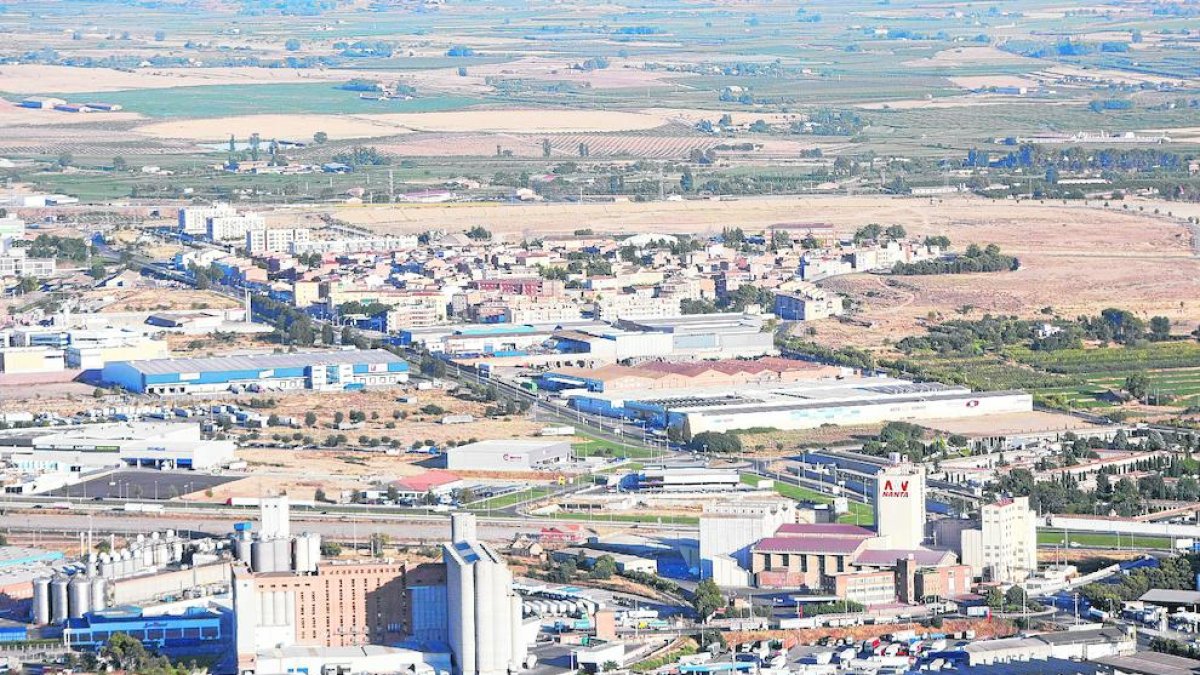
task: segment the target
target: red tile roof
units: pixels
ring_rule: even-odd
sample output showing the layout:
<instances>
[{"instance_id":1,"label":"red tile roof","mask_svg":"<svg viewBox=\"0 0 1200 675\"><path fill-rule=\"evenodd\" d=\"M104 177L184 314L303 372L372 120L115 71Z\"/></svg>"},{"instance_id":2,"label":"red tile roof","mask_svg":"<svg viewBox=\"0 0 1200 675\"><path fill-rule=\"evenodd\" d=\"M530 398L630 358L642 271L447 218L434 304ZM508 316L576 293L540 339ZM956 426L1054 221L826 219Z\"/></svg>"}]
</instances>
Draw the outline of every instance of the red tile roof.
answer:
<instances>
[{"instance_id":1,"label":"red tile roof","mask_svg":"<svg viewBox=\"0 0 1200 675\"><path fill-rule=\"evenodd\" d=\"M916 564L933 566L942 564L951 554L947 551L920 549L907 550L901 549L887 549L883 550L867 550L860 553L855 560L855 564L874 566L887 566L894 565L896 561L912 555Z\"/></svg>"},{"instance_id":2,"label":"red tile roof","mask_svg":"<svg viewBox=\"0 0 1200 675\"><path fill-rule=\"evenodd\" d=\"M827 523L817 524L782 524L775 533L775 537L813 535L846 537L847 536L865 538L875 536L875 532L853 524Z\"/></svg>"}]
</instances>

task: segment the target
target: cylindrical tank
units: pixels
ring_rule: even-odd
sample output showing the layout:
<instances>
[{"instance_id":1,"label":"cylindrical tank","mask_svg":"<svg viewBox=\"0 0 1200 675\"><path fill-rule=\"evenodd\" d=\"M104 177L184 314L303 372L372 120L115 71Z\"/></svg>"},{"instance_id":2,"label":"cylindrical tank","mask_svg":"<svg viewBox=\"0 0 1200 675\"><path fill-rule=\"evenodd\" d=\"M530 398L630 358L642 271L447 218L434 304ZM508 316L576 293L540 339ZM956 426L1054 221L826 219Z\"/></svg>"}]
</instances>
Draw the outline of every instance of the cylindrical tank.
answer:
<instances>
[{"instance_id":1,"label":"cylindrical tank","mask_svg":"<svg viewBox=\"0 0 1200 675\"><path fill-rule=\"evenodd\" d=\"M171 562L178 562L182 561L184 548L182 540L174 540L169 545L171 550L170 555Z\"/></svg>"},{"instance_id":2,"label":"cylindrical tank","mask_svg":"<svg viewBox=\"0 0 1200 675\"><path fill-rule=\"evenodd\" d=\"M274 566L271 571L279 572L288 571L293 569L291 554L291 544L288 539L281 538L270 541L273 549L272 558Z\"/></svg>"},{"instance_id":3,"label":"cylindrical tank","mask_svg":"<svg viewBox=\"0 0 1200 675\"><path fill-rule=\"evenodd\" d=\"M63 622L68 618L69 597L69 578L62 576L57 576L50 582L51 616L51 621L56 624Z\"/></svg>"},{"instance_id":4,"label":"cylindrical tank","mask_svg":"<svg viewBox=\"0 0 1200 675\"><path fill-rule=\"evenodd\" d=\"M128 549L122 549L119 554L119 561L117 575L120 577L126 577L134 574L134 562L132 552Z\"/></svg>"},{"instance_id":5,"label":"cylindrical tank","mask_svg":"<svg viewBox=\"0 0 1200 675\"><path fill-rule=\"evenodd\" d=\"M234 552L236 559L244 561L251 561L252 542L247 539L239 539L235 543Z\"/></svg>"},{"instance_id":6,"label":"cylindrical tank","mask_svg":"<svg viewBox=\"0 0 1200 675\"><path fill-rule=\"evenodd\" d=\"M274 553L274 549L271 541L254 541L251 546L251 568L253 572L270 572L276 569L273 557Z\"/></svg>"},{"instance_id":7,"label":"cylindrical tank","mask_svg":"<svg viewBox=\"0 0 1200 675\"><path fill-rule=\"evenodd\" d=\"M69 586L69 603L68 614L69 618L81 618L91 610L91 585L89 579L82 574L78 574L71 579Z\"/></svg>"},{"instance_id":8,"label":"cylindrical tank","mask_svg":"<svg viewBox=\"0 0 1200 675\"><path fill-rule=\"evenodd\" d=\"M498 665L496 658L497 646L493 638L493 627L495 612L498 608L494 605L495 597L492 587L497 569L495 565L482 561L474 566L475 580L475 590L474 599L478 616L474 629L476 648L477 669L482 672L494 672Z\"/></svg>"},{"instance_id":9,"label":"cylindrical tank","mask_svg":"<svg viewBox=\"0 0 1200 675\"><path fill-rule=\"evenodd\" d=\"M140 569L155 566L154 545L147 544L142 547L140 551L140 565L136 566Z\"/></svg>"},{"instance_id":10,"label":"cylindrical tank","mask_svg":"<svg viewBox=\"0 0 1200 675\"><path fill-rule=\"evenodd\" d=\"M41 577L34 580L33 585L32 616L33 622L38 625L45 625L49 623L51 618L51 609L50 579L47 577Z\"/></svg>"},{"instance_id":11,"label":"cylindrical tank","mask_svg":"<svg viewBox=\"0 0 1200 675\"><path fill-rule=\"evenodd\" d=\"M91 578L91 608L93 612L103 610L107 605L107 581L103 578L99 577Z\"/></svg>"},{"instance_id":12,"label":"cylindrical tank","mask_svg":"<svg viewBox=\"0 0 1200 675\"><path fill-rule=\"evenodd\" d=\"M159 567L167 565L170 561L170 550L168 544L160 542L153 547L153 556L154 564Z\"/></svg>"},{"instance_id":13,"label":"cylindrical tank","mask_svg":"<svg viewBox=\"0 0 1200 675\"><path fill-rule=\"evenodd\" d=\"M289 594L283 591L275 591L272 593L274 606L274 615L277 622L281 625L288 623L287 617L292 616L287 613L287 597Z\"/></svg>"}]
</instances>

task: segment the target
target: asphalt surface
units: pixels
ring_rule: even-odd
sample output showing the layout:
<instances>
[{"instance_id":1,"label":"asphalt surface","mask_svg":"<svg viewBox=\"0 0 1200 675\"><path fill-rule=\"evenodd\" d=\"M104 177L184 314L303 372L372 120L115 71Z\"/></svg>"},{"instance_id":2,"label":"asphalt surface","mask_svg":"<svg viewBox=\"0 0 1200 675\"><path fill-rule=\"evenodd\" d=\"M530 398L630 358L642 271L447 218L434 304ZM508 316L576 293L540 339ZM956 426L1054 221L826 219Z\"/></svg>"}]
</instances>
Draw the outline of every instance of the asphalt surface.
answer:
<instances>
[{"instance_id":1,"label":"asphalt surface","mask_svg":"<svg viewBox=\"0 0 1200 675\"><path fill-rule=\"evenodd\" d=\"M115 499L166 500L190 493L201 491L240 479L243 476L222 476L186 471L182 472L125 470L113 472L106 475L49 492L45 496L73 499Z\"/></svg>"}]
</instances>

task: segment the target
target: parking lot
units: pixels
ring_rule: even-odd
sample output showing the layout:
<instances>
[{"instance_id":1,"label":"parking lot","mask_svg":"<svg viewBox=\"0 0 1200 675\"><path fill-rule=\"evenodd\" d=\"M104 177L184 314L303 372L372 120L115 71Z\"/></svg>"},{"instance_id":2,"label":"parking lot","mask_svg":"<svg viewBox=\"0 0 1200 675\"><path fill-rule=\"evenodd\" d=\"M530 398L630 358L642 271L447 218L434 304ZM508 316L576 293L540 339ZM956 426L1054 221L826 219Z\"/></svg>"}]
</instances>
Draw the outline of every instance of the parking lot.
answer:
<instances>
[{"instance_id":1,"label":"parking lot","mask_svg":"<svg viewBox=\"0 0 1200 675\"><path fill-rule=\"evenodd\" d=\"M219 476L196 472L183 471L131 470L120 470L73 485L54 490L46 495L71 499L98 499L167 500L193 492L198 492L238 479L237 477Z\"/></svg>"}]
</instances>

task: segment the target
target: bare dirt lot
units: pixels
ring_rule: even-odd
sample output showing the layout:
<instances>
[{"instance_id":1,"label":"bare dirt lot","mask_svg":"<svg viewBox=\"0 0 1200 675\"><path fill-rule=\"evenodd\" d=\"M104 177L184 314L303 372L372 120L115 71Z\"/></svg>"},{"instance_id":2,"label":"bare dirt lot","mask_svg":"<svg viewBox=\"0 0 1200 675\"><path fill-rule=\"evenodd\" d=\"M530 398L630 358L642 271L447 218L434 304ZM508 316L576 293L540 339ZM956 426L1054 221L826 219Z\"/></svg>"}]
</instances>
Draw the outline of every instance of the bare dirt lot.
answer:
<instances>
[{"instance_id":1,"label":"bare dirt lot","mask_svg":"<svg viewBox=\"0 0 1200 675\"><path fill-rule=\"evenodd\" d=\"M1063 432L1093 427L1092 425L1079 418L1063 414L1034 411L1033 412L992 415L980 418L929 420L921 421L922 426L954 434L973 436L983 435L992 436L1008 436L1031 433L1058 431Z\"/></svg>"},{"instance_id":2,"label":"bare dirt lot","mask_svg":"<svg viewBox=\"0 0 1200 675\"><path fill-rule=\"evenodd\" d=\"M645 130L663 125L667 120L661 116L635 112L512 109L398 114L324 115L259 115L160 122L136 127L136 132L150 137L212 141L227 138L229 134L244 135L267 129L280 136L307 137L318 131L324 131L334 138L377 137L396 135L415 131L527 133L607 132Z\"/></svg>"}]
</instances>

